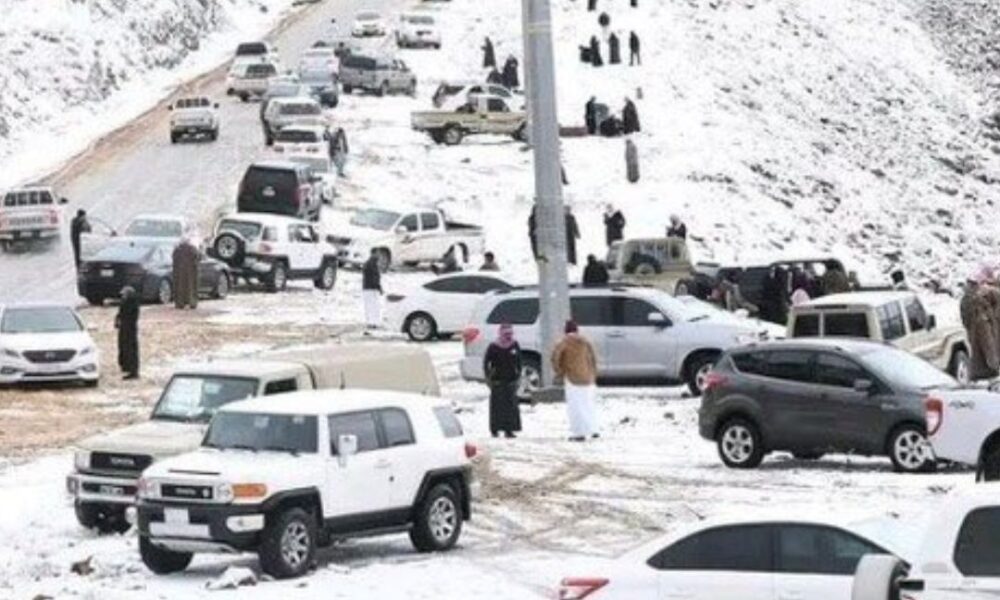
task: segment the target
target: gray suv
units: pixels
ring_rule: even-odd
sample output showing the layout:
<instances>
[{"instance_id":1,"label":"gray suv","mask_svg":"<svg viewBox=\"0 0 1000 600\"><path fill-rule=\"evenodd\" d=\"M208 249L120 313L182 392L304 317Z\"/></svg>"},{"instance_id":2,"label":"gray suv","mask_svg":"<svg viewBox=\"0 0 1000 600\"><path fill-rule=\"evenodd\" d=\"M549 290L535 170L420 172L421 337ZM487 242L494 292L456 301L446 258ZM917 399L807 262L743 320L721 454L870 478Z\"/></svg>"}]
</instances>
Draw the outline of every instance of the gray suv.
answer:
<instances>
[{"instance_id":1,"label":"gray suv","mask_svg":"<svg viewBox=\"0 0 1000 600\"><path fill-rule=\"evenodd\" d=\"M827 452L855 453L867 456L888 456L898 472L924 472L933 470L936 461L926 438L925 399L936 390L955 389L959 383L924 360L885 344L858 340L795 340L742 347L726 353L708 376L699 414L700 436L716 442L722 462L731 468L756 468L768 452L789 451L798 459L817 459Z\"/></svg>"}]
</instances>

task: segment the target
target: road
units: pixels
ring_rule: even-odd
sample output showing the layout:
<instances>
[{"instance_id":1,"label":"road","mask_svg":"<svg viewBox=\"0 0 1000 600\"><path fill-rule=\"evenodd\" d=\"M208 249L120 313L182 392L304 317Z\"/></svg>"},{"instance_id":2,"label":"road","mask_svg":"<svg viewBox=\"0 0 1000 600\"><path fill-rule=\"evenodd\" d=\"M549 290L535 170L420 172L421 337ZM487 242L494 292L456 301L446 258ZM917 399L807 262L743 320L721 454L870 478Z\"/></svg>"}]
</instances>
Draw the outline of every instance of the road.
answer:
<instances>
[{"instance_id":1,"label":"road","mask_svg":"<svg viewBox=\"0 0 1000 600\"><path fill-rule=\"evenodd\" d=\"M224 95L225 67L191 82L153 110L101 141L48 180L69 200L67 219L81 207L94 217L118 229L137 214L162 212L186 215L199 223L203 232L210 228L217 208L233 200L239 180L248 164L265 153L255 103L245 104ZM0 302L27 301L78 302L70 245L66 235L60 243L46 249L0 255ZM325 0L288 19L268 38L279 50L284 66L294 68L299 53L319 39L328 39L335 29L346 29L360 8L379 10L391 15L404 0ZM165 106L179 94L200 93L220 100L222 125L220 139L214 143L197 142L173 145L169 141L169 115Z\"/></svg>"}]
</instances>

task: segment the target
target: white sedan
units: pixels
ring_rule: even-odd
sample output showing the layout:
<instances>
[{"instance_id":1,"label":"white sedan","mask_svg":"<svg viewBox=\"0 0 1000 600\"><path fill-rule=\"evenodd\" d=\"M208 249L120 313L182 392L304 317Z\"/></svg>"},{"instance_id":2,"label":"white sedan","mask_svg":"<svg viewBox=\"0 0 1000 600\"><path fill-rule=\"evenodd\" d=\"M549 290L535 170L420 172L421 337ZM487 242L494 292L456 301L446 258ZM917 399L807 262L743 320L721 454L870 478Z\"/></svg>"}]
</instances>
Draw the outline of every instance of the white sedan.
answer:
<instances>
[{"instance_id":1,"label":"white sedan","mask_svg":"<svg viewBox=\"0 0 1000 600\"><path fill-rule=\"evenodd\" d=\"M444 275L425 284L405 295L387 294L386 326L392 331L400 331L407 334L413 341L424 342L439 338L446 338L459 332L468 325L477 303L485 293L500 290L510 290L513 286L507 278L496 272L471 271Z\"/></svg>"},{"instance_id":2,"label":"white sedan","mask_svg":"<svg viewBox=\"0 0 1000 600\"><path fill-rule=\"evenodd\" d=\"M385 36L387 29L386 24L383 18L378 12L370 11L361 11L356 14L351 32L353 37Z\"/></svg>"},{"instance_id":3,"label":"white sedan","mask_svg":"<svg viewBox=\"0 0 1000 600\"><path fill-rule=\"evenodd\" d=\"M783 519L773 521L721 520L701 522L678 533L663 537L627 554L606 568L594 571L582 577L568 577L562 581L558 598L562 600L650 600L685 599L696 600L787 600L795 598L823 600L850 600L854 572L862 557L869 554L900 554L886 538L889 531L897 530L899 522L890 527L878 521L846 525L827 520Z\"/></svg>"},{"instance_id":4,"label":"white sedan","mask_svg":"<svg viewBox=\"0 0 1000 600\"><path fill-rule=\"evenodd\" d=\"M90 386L96 386L100 377L98 354L95 344L76 311L68 305L9 305L0 309L0 384L14 384L34 382L52 382L81 381Z\"/></svg>"}]
</instances>

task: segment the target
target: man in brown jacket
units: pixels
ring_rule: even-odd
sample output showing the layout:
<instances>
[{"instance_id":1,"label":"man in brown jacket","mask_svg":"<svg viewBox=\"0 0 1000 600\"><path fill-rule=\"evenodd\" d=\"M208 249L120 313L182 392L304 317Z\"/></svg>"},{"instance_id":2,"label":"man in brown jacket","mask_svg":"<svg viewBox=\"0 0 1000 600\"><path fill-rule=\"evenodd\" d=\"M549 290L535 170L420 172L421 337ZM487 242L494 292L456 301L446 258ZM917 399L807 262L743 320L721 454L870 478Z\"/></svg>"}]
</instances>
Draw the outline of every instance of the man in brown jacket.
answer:
<instances>
[{"instance_id":1,"label":"man in brown jacket","mask_svg":"<svg viewBox=\"0 0 1000 600\"><path fill-rule=\"evenodd\" d=\"M597 368L595 351L591 343L579 333L577 323L568 320L564 330L566 334L553 351L552 362L556 375L563 380L572 441L583 441L589 437L599 437L596 415L594 405L596 393Z\"/></svg>"}]
</instances>

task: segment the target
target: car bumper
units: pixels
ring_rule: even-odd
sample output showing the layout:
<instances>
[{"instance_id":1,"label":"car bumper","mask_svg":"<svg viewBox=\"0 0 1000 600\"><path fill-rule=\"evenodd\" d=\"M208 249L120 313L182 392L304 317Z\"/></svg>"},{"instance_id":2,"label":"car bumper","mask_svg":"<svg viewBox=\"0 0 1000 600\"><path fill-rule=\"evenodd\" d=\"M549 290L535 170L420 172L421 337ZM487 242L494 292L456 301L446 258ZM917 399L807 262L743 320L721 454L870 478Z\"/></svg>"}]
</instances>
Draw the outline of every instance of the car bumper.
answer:
<instances>
[{"instance_id":1,"label":"car bumper","mask_svg":"<svg viewBox=\"0 0 1000 600\"><path fill-rule=\"evenodd\" d=\"M129 276L123 278L115 277L107 278L91 277L84 279L78 279L77 285L78 293L81 297L119 298L123 287L130 286L138 292L142 300L156 299L156 289L147 290L145 285L146 277L141 275L133 277Z\"/></svg>"},{"instance_id":2,"label":"car bumper","mask_svg":"<svg viewBox=\"0 0 1000 600\"><path fill-rule=\"evenodd\" d=\"M211 133L215 131L215 126L210 124L205 124L203 125L182 125L174 126L170 129L172 133L183 135L195 135Z\"/></svg>"},{"instance_id":3,"label":"car bumper","mask_svg":"<svg viewBox=\"0 0 1000 600\"><path fill-rule=\"evenodd\" d=\"M36 382L56 382L79 381L90 382L97 381L100 376L99 362L95 352L81 357L77 357L70 361L54 363L35 363L21 359L4 358L0 360L0 384L12 384Z\"/></svg>"},{"instance_id":4,"label":"car bumper","mask_svg":"<svg viewBox=\"0 0 1000 600\"><path fill-rule=\"evenodd\" d=\"M699 434L703 439L710 440L714 440L718 422L716 414L712 412L700 408L697 412L698 418L698 426Z\"/></svg>"},{"instance_id":5,"label":"car bumper","mask_svg":"<svg viewBox=\"0 0 1000 600\"><path fill-rule=\"evenodd\" d=\"M139 534L148 538L155 544L171 550L183 552L239 552L253 550L257 545L265 523L264 510L260 505L203 505L162 503L139 500L137 507L137 523Z\"/></svg>"},{"instance_id":6,"label":"car bumper","mask_svg":"<svg viewBox=\"0 0 1000 600\"><path fill-rule=\"evenodd\" d=\"M43 229L24 229L0 231L0 241L24 241L55 238L61 234L57 228L45 228Z\"/></svg>"},{"instance_id":7,"label":"car bumper","mask_svg":"<svg viewBox=\"0 0 1000 600\"><path fill-rule=\"evenodd\" d=\"M67 493L75 500L82 503L95 504L107 504L125 506L133 505L136 501L137 477L115 477L85 473L74 472L66 476L66 485Z\"/></svg>"}]
</instances>

